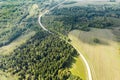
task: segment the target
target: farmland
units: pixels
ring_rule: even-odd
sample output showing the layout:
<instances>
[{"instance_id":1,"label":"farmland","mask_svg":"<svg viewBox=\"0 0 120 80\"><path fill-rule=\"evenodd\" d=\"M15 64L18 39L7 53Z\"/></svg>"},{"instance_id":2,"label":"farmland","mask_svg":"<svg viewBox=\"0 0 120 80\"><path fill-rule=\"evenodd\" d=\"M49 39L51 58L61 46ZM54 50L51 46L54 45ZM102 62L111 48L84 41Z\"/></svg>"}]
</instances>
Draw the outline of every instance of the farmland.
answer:
<instances>
[{"instance_id":1,"label":"farmland","mask_svg":"<svg viewBox=\"0 0 120 80\"><path fill-rule=\"evenodd\" d=\"M120 4L115 2L97 2L94 5L93 2L89 2L85 3L85 1L81 2L82 1L68 1L61 4L63 0L20 0L22 1L16 0L17 1L9 0L1 0L0 3L0 61L0 80L10 80L8 79L15 80L116 80L120 79L120 67L119 69L120 63L120 35L119 37L120 31ZM57 8L56 5L60 5ZM91 76L92 73L92 78Z\"/></svg>"},{"instance_id":2,"label":"farmland","mask_svg":"<svg viewBox=\"0 0 120 80\"><path fill-rule=\"evenodd\" d=\"M99 3L95 5L91 3L89 3L81 5L77 2L72 2L68 3L65 3L61 6L52 11L50 12L52 13L47 14L42 18L43 22L44 25L50 30L54 32L57 31L58 34L61 33L64 35L68 36L70 38L72 46L76 47L77 49L77 51L79 51L84 55L88 62L90 66L92 74L93 80L118 80L119 78L120 70L119 65L120 67L120 51L119 36L120 32L119 30L120 22L119 24L120 19L118 11L119 9L119 4L115 3L111 3L99 4ZM86 75L85 74L83 70L81 74L78 73L78 70L81 71L82 68L76 70L75 70L78 65L78 63L79 59L76 59L76 61L71 69L72 74L76 75L80 75L83 76L82 74Z\"/></svg>"},{"instance_id":3,"label":"farmland","mask_svg":"<svg viewBox=\"0 0 120 80\"><path fill-rule=\"evenodd\" d=\"M117 80L119 79L120 67L119 69L120 63L119 64L120 60L120 57L118 49L119 49L119 45L116 39L116 37L112 32L111 30L107 29L93 29L89 32L82 31L76 30L72 31L69 33L69 37L72 41L72 44L77 47L77 49L81 51L86 57L89 62L89 63L91 67L92 73L94 76L93 75L93 80ZM94 42L94 38L96 38L101 42L99 43Z\"/></svg>"}]
</instances>

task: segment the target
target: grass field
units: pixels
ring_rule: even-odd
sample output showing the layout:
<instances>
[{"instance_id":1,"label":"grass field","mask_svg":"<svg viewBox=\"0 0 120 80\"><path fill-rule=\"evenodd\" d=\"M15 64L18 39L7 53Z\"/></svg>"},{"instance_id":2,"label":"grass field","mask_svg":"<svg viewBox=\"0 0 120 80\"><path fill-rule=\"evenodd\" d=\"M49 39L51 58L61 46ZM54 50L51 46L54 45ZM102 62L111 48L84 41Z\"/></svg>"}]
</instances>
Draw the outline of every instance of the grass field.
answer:
<instances>
[{"instance_id":1,"label":"grass field","mask_svg":"<svg viewBox=\"0 0 120 80\"><path fill-rule=\"evenodd\" d=\"M86 76L87 72L85 66L82 60L81 61L81 57L77 56L79 57L74 57L75 61L75 63L73 63L70 69L70 71L71 71L73 75L78 76L84 80L88 79L87 78L87 74Z\"/></svg>"},{"instance_id":2,"label":"grass field","mask_svg":"<svg viewBox=\"0 0 120 80\"><path fill-rule=\"evenodd\" d=\"M0 71L0 80L18 80L18 76L16 75L12 75L12 74Z\"/></svg>"},{"instance_id":3,"label":"grass field","mask_svg":"<svg viewBox=\"0 0 120 80\"><path fill-rule=\"evenodd\" d=\"M26 34L22 35L15 40L9 44L5 46L1 47L0 48L0 55L9 55L11 52L22 44L24 44L29 38L35 34L35 32L33 31L31 32L27 32Z\"/></svg>"},{"instance_id":4,"label":"grass field","mask_svg":"<svg viewBox=\"0 0 120 80\"><path fill-rule=\"evenodd\" d=\"M101 1L91 1L87 0L89 1L79 0L70 0L66 2L71 4L64 4L58 8L68 7L79 6L87 6L88 4L91 5L92 4L93 5L98 5L109 4L114 5L119 3L113 2ZM71 2L74 2L72 5ZM76 3L75 4L75 2L76 2ZM96 4L94 4L94 3L95 3Z\"/></svg>"},{"instance_id":5,"label":"grass field","mask_svg":"<svg viewBox=\"0 0 120 80\"><path fill-rule=\"evenodd\" d=\"M112 32L111 30L107 29L92 29L91 31L87 32L76 30L72 31L69 33L69 37L72 41L73 46L76 46L77 48L77 50L81 51L86 58L90 66L92 72L93 80L119 80L120 78L119 73L120 75L120 62L119 45L117 41L116 42L116 37ZM96 38L101 42L99 43L95 43L94 40Z\"/></svg>"}]
</instances>

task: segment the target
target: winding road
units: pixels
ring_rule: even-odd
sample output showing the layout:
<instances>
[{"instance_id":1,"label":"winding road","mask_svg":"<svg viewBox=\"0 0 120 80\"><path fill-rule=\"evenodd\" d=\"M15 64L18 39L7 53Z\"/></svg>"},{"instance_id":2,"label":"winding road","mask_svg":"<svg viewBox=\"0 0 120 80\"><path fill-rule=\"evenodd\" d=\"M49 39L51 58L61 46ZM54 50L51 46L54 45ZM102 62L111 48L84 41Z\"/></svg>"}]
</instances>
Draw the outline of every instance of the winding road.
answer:
<instances>
[{"instance_id":1,"label":"winding road","mask_svg":"<svg viewBox=\"0 0 120 80\"><path fill-rule=\"evenodd\" d=\"M51 32L46 28L45 28L41 22L41 17L49 12L55 8L61 5L65 2L68 0L66 0L60 3L48 10L47 10L41 14L39 15L38 20L39 24L43 30L48 31L46 32L53 33ZM80 55L80 56L84 62L85 66L86 65L88 77L88 80L94 80L92 78L91 71L89 65L87 61L80 51L78 51L76 47L73 46L77 51ZM69 42L69 44L70 44L70 43Z\"/></svg>"},{"instance_id":2,"label":"winding road","mask_svg":"<svg viewBox=\"0 0 120 80\"><path fill-rule=\"evenodd\" d=\"M47 10L41 14L39 16L38 20L39 24L43 29L44 30L50 32L48 33L52 33L42 25L41 21L41 17L46 14L50 11L59 6L65 2L68 0L66 0L62 2L53 7L48 10Z\"/></svg>"}]
</instances>

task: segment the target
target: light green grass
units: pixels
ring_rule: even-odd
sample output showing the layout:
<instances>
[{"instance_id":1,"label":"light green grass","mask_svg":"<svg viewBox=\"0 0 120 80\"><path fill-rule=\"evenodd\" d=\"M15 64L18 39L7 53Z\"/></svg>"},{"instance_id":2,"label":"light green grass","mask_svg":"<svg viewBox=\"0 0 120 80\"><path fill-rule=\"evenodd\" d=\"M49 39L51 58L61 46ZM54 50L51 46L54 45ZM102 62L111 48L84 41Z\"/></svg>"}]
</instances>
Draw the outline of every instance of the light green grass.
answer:
<instances>
[{"instance_id":1,"label":"light green grass","mask_svg":"<svg viewBox=\"0 0 120 80\"><path fill-rule=\"evenodd\" d=\"M19 77L17 75L13 75L9 73L1 71L0 72L0 80L18 80Z\"/></svg>"},{"instance_id":2,"label":"light green grass","mask_svg":"<svg viewBox=\"0 0 120 80\"><path fill-rule=\"evenodd\" d=\"M74 62L70 68L69 68L72 74L76 76L80 76L78 77L82 78L82 80L87 80L87 75L86 66L85 66L83 61L79 55L74 57L72 58L74 58ZM69 38L58 32L54 31L54 32L58 34L62 40L64 40L69 44L73 46L74 45L70 42L68 42L68 40Z\"/></svg>"},{"instance_id":3,"label":"light green grass","mask_svg":"<svg viewBox=\"0 0 120 80\"><path fill-rule=\"evenodd\" d=\"M77 2L72 4L66 5L64 4L58 8L62 8L67 7L65 8L69 7L78 6L82 6L95 5L105 5L103 4L112 5L114 6L115 5L119 5L120 4L116 2L112 2L100 1L86 1L74 0L70 0L66 2L74 2L72 1Z\"/></svg>"},{"instance_id":4,"label":"light green grass","mask_svg":"<svg viewBox=\"0 0 120 80\"><path fill-rule=\"evenodd\" d=\"M1 47L0 48L0 55L10 55L8 54L12 53L12 51L18 47L22 44L23 44L28 40L32 37L30 36L33 36L35 33L35 31L30 31L32 32L28 32L23 35L22 35L15 40L9 44L5 46Z\"/></svg>"},{"instance_id":5,"label":"light green grass","mask_svg":"<svg viewBox=\"0 0 120 80\"><path fill-rule=\"evenodd\" d=\"M31 5L33 6L29 6L29 16L28 14L27 19L34 16L35 15L37 15L38 9L38 5L36 4Z\"/></svg>"},{"instance_id":6,"label":"light green grass","mask_svg":"<svg viewBox=\"0 0 120 80\"><path fill-rule=\"evenodd\" d=\"M75 63L71 65L73 66L70 68L70 72L71 71L73 75L78 76L84 80L86 80L86 76L87 76L85 72L86 72L85 69L85 64L84 66L83 62L79 56L78 57L74 57L75 61Z\"/></svg>"},{"instance_id":7,"label":"light green grass","mask_svg":"<svg viewBox=\"0 0 120 80\"><path fill-rule=\"evenodd\" d=\"M118 43L119 47L118 51L119 49L119 55L120 53L120 27L115 27L117 28L113 28L112 30L113 34L116 36Z\"/></svg>"}]
</instances>

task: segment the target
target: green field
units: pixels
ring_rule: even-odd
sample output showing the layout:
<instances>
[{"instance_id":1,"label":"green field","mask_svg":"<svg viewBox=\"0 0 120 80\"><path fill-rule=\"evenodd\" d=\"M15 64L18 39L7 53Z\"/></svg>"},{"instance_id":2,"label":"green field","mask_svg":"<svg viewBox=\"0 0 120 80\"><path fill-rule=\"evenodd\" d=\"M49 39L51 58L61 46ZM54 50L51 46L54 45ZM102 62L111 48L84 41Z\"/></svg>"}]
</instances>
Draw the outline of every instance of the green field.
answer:
<instances>
[{"instance_id":1,"label":"green field","mask_svg":"<svg viewBox=\"0 0 120 80\"><path fill-rule=\"evenodd\" d=\"M4 72L0 70L0 80L18 80L18 76L17 75L13 75L9 73L5 72Z\"/></svg>"},{"instance_id":2,"label":"green field","mask_svg":"<svg viewBox=\"0 0 120 80\"><path fill-rule=\"evenodd\" d=\"M0 55L8 55L12 54L13 51L20 46L25 43L27 42L25 41L28 41L31 37L35 35L35 31L31 31L33 32L28 32L22 35L13 41L9 44L5 46L1 47L0 48Z\"/></svg>"},{"instance_id":3,"label":"green field","mask_svg":"<svg viewBox=\"0 0 120 80\"><path fill-rule=\"evenodd\" d=\"M70 69L70 70L72 73L72 74L80 77L84 80L87 80L87 72L86 74L87 70L86 72L86 67L81 59L81 57L77 56L79 57L74 57L75 61L75 63L73 63Z\"/></svg>"}]
</instances>

